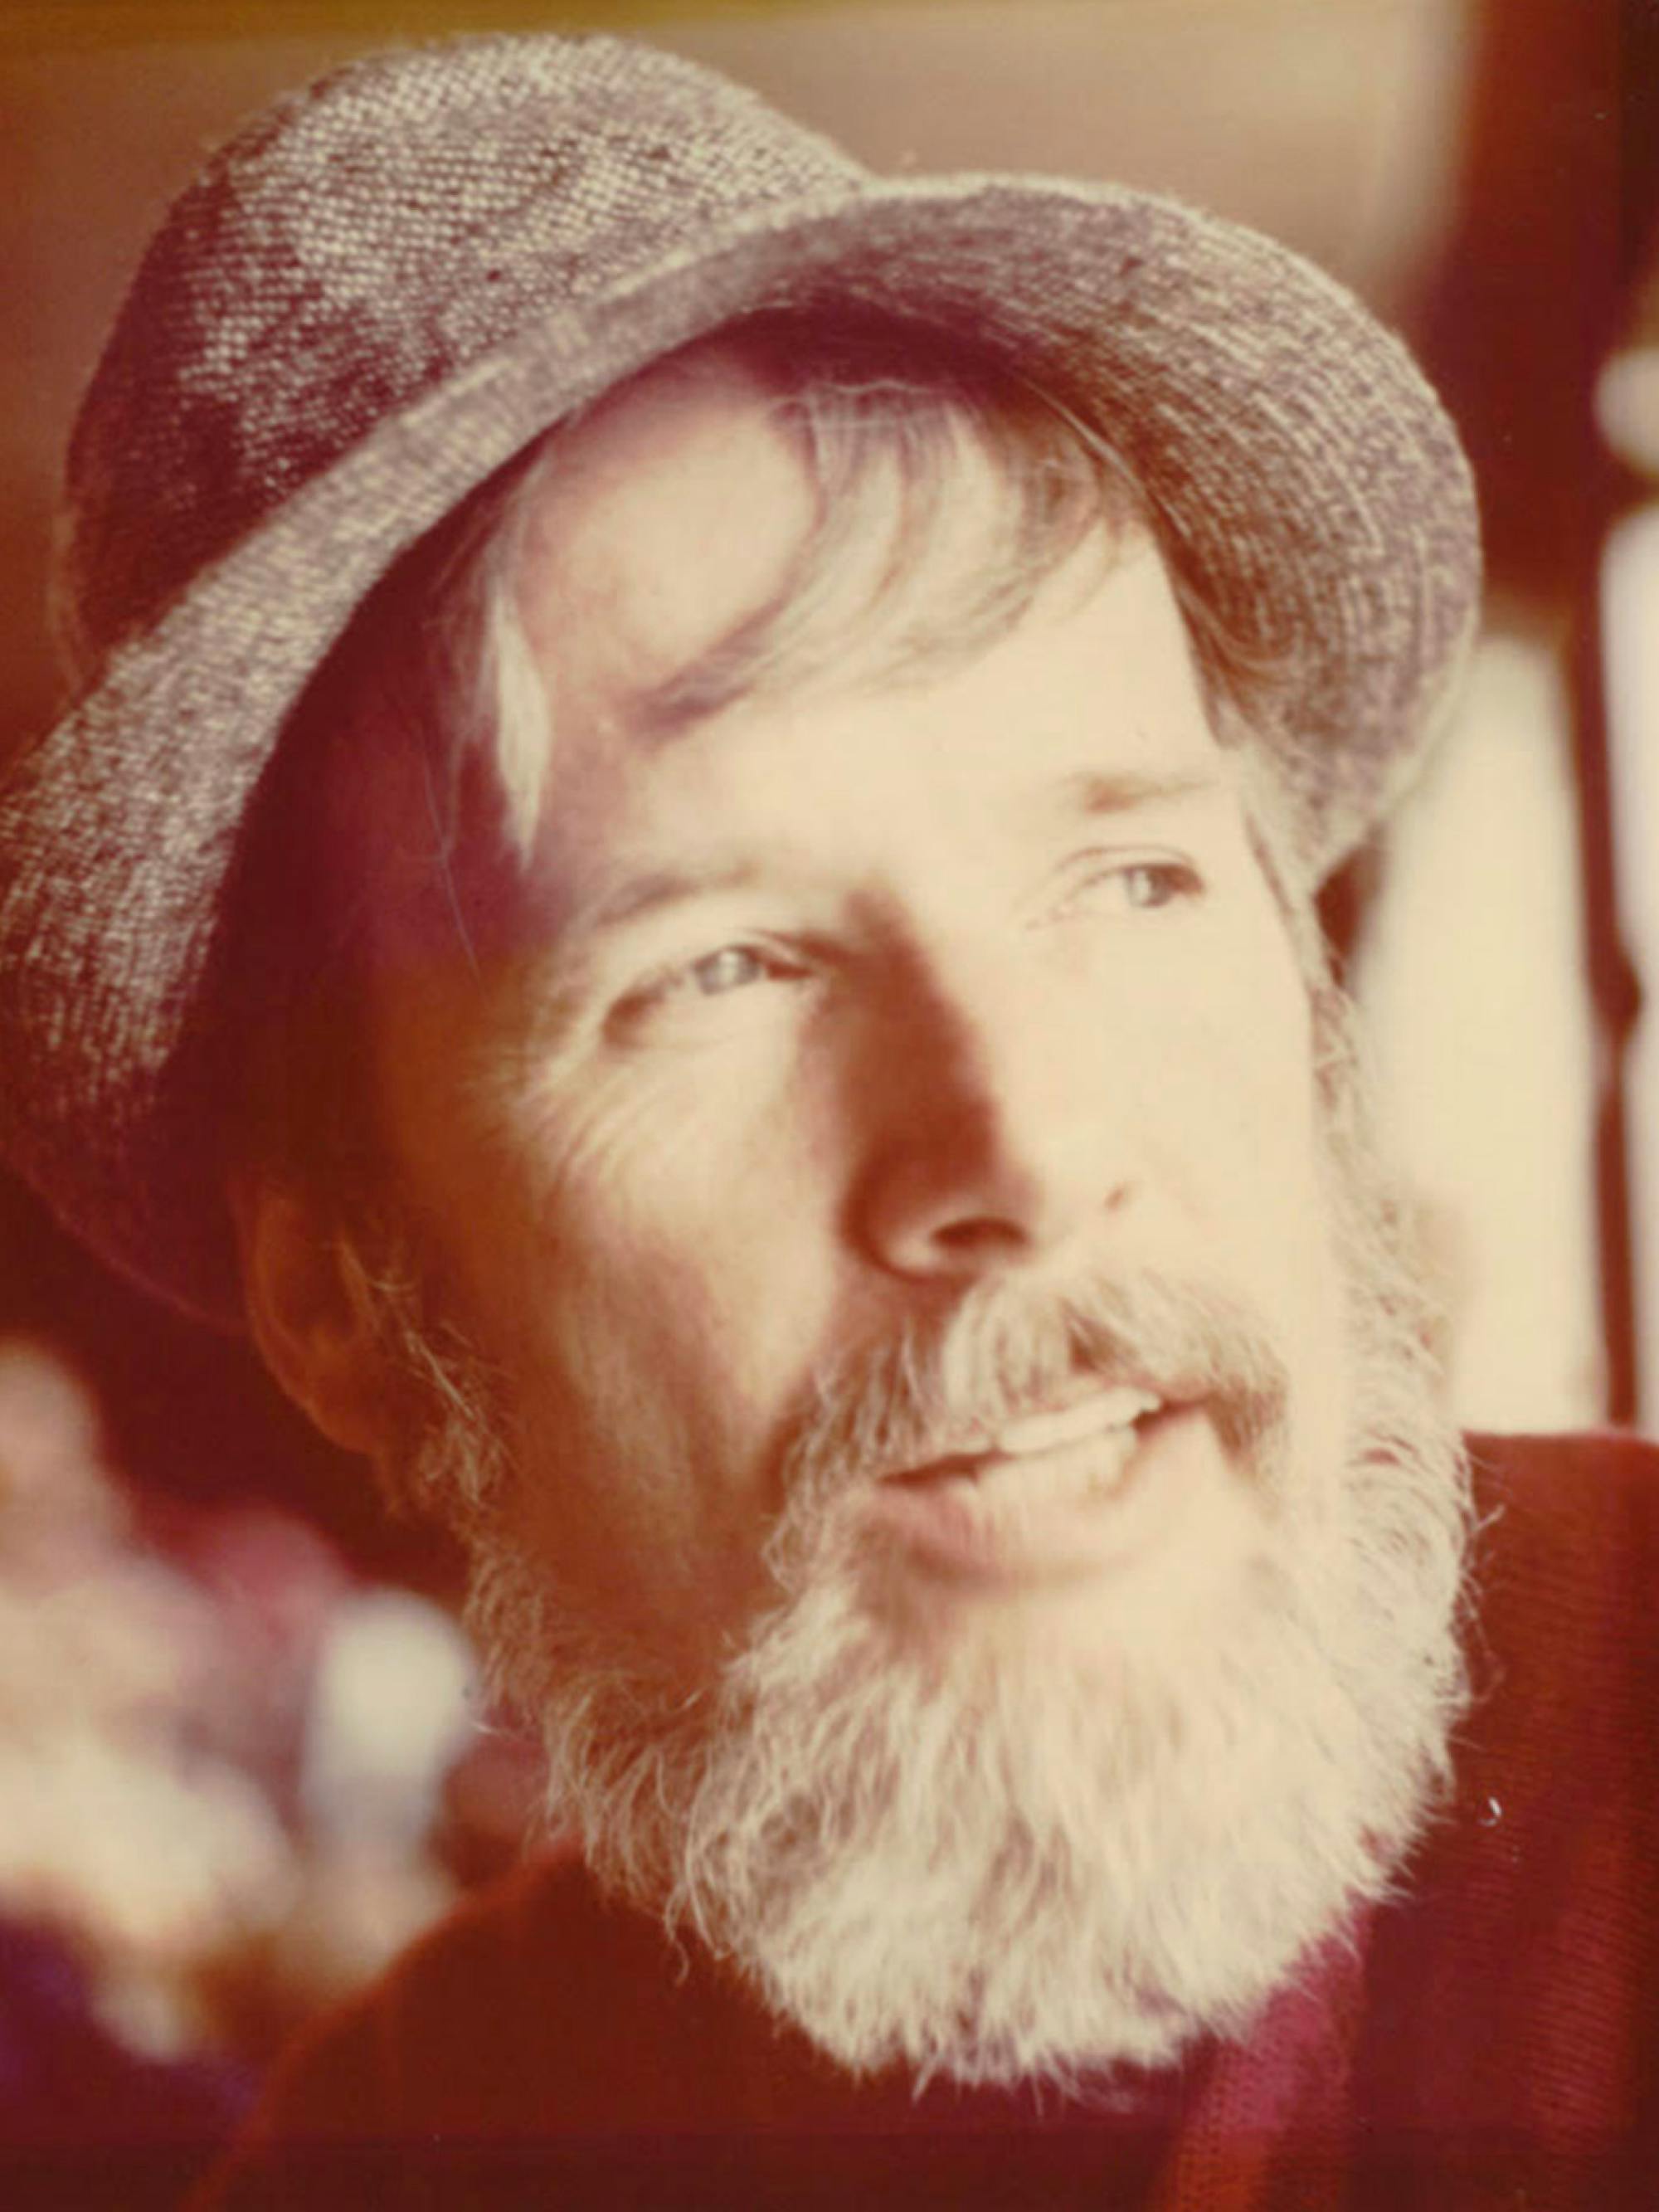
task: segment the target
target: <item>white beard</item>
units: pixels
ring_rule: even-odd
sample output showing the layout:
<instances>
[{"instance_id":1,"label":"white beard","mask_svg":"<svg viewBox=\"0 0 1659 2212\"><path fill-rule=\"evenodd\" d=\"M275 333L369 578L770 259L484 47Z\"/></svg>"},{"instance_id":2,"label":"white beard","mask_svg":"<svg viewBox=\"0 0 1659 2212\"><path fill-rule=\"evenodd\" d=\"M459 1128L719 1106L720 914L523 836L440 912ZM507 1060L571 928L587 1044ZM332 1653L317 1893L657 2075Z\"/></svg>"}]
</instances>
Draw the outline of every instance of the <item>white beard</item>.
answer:
<instances>
[{"instance_id":1,"label":"white beard","mask_svg":"<svg viewBox=\"0 0 1659 2212\"><path fill-rule=\"evenodd\" d=\"M1346 1473L1310 1485L1283 1463L1277 1363L1249 1331L1175 1286L1104 1292L1040 1321L959 1328L931 1353L904 1346L860 1383L830 1385L823 1420L803 1443L773 1560L783 1596L709 1693L691 1700L592 1626L486 1514L475 1545L471 1622L501 1684L540 1720L550 1761L550 1816L578 1832L600 1882L700 1936L817 2045L856 2073L897 2063L967 2081L1059 2081L1169 2059L1200 2033L1237 2033L1311 1948L1388 1882L1446 1773L1446 1742L1463 1690L1455 1624L1468 1512L1461 1453L1435 1402L1414 1303L1397 1301L1374 1258L1357 1326L1358 1419ZM901 1437L960 1431L965 1407L1030 1402L1029 1385L1075 1367L1081 1346L1091 1364L1212 1385L1234 1454L1273 1510L1262 1555L1241 1565L1227 1604L1207 1607L1176 1636L1114 1642L1107 1599L1099 1650L929 1649L895 1635L872 1569L834 1504ZM499 1428L461 1437L451 1424L445 1480L503 1449Z\"/></svg>"}]
</instances>

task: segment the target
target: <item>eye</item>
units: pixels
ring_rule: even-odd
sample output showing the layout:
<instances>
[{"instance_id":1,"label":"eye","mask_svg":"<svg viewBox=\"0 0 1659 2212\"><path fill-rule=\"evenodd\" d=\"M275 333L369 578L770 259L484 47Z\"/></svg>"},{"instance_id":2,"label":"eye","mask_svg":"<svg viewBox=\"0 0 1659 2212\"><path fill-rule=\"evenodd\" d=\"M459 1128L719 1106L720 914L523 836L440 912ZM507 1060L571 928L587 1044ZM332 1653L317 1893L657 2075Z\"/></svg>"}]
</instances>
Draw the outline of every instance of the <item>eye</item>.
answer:
<instances>
[{"instance_id":1,"label":"eye","mask_svg":"<svg viewBox=\"0 0 1659 2212\"><path fill-rule=\"evenodd\" d=\"M1080 857L1053 912L1061 919L1077 911L1140 913L1152 912L1200 898L1205 889L1204 878L1188 860L1177 855L1141 854L1122 857L1091 853Z\"/></svg>"},{"instance_id":2,"label":"eye","mask_svg":"<svg viewBox=\"0 0 1659 2212\"><path fill-rule=\"evenodd\" d=\"M770 972L765 957L752 946L733 944L693 962L681 972L686 987L706 997L721 996L765 979Z\"/></svg>"},{"instance_id":3,"label":"eye","mask_svg":"<svg viewBox=\"0 0 1659 2212\"><path fill-rule=\"evenodd\" d=\"M1185 863L1170 860L1144 860L1132 862L1109 873L1108 886L1114 885L1125 904L1139 911L1160 908L1195 895L1201 886L1195 871Z\"/></svg>"},{"instance_id":4,"label":"eye","mask_svg":"<svg viewBox=\"0 0 1659 2212\"><path fill-rule=\"evenodd\" d=\"M640 1033L648 1026L695 1024L703 1017L724 1016L727 1008L769 1004L769 994L760 987L799 984L810 972L804 959L781 947L753 942L733 942L697 957L665 966L645 976L617 1001L611 1017L612 1026L623 1032Z\"/></svg>"}]
</instances>

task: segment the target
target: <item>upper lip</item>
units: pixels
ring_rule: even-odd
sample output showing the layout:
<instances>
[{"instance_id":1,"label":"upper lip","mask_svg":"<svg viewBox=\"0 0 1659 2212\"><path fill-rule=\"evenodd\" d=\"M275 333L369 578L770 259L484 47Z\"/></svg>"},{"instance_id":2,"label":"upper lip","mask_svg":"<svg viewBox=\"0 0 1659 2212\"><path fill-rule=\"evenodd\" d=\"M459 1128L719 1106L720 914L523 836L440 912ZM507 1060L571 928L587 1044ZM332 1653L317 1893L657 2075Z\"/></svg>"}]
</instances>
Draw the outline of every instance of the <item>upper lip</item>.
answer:
<instances>
[{"instance_id":1,"label":"upper lip","mask_svg":"<svg viewBox=\"0 0 1659 2212\"><path fill-rule=\"evenodd\" d=\"M972 1437L896 1469L890 1480L913 1480L956 1471L966 1471L993 1459L1034 1455L1080 1439L1099 1430L1125 1426L1164 1407L1164 1395L1144 1384L1128 1382L1094 1383L1077 1389L1021 1413L1008 1415L980 1429Z\"/></svg>"}]
</instances>

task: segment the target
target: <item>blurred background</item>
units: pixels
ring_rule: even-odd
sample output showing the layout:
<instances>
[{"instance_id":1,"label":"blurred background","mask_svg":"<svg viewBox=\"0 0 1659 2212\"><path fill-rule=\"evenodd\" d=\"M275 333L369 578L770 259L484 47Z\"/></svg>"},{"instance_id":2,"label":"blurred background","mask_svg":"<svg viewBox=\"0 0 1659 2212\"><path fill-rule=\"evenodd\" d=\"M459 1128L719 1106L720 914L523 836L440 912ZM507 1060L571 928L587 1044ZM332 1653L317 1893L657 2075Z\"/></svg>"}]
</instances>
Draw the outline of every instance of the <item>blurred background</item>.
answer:
<instances>
[{"instance_id":1,"label":"blurred background","mask_svg":"<svg viewBox=\"0 0 1659 2212\"><path fill-rule=\"evenodd\" d=\"M58 704L40 605L57 474L76 399L142 243L202 150L268 94L369 46L465 27L629 28L732 71L882 167L1048 169L1158 187L1272 231L1322 262L1404 331L1457 416L1480 478L1490 556L1488 617L1464 709L1417 795L1332 891L1328 911L1364 1012L1389 1132L1449 1314L1445 1350L1457 1407L1471 1425L1659 1425L1659 6L1652 0L981 0L562 8L435 0L9 0L0 31L0 749L46 727ZM154 2146L156 2201L191 2146L238 2111L281 2035L375 1964L458 1890L511 1859L534 1783L526 1750L482 1708L452 1615L453 1563L412 1532L384 1528L362 1481L279 1405L244 1348L198 1331L100 1273L16 1185L0 1182L0 2137L47 2189L65 2143L87 2129Z\"/></svg>"}]
</instances>

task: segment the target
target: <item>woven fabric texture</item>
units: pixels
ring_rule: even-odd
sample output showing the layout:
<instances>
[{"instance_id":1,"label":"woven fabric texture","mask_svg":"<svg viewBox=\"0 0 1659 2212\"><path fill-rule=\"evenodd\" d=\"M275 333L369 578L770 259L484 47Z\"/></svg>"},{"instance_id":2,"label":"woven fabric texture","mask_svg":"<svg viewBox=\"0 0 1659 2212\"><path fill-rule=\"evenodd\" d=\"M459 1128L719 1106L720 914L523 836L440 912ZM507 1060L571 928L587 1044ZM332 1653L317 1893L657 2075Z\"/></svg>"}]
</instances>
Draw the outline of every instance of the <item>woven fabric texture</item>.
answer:
<instances>
[{"instance_id":1,"label":"woven fabric texture","mask_svg":"<svg viewBox=\"0 0 1659 2212\"><path fill-rule=\"evenodd\" d=\"M175 206L140 270L82 409L68 470L58 616L77 702L0 791L0 1146L71 1225L116 1265L202 1316L234 1323L239 1307L217 1170L222 1091L198 1045L214 1028L211 983L235 965L218 939L241 823L295 700L366 593L406 548L526 441L624 376L741 312L840 299L916 317L1002 349L1101 421L1180 536L1191 574L1243 647L1294 670L1298 706L1279 763L1334 864L1376 820L1427 742L1471 628L1479 580L1474 498L1455 433L1404 352L1340 286L1273 242L1167 201L1108 186L981 176L880 180L735 85L663 53L615 40L477 40L371 58L279 104L217 156Z\"/></svg>"}]
</instances>

